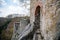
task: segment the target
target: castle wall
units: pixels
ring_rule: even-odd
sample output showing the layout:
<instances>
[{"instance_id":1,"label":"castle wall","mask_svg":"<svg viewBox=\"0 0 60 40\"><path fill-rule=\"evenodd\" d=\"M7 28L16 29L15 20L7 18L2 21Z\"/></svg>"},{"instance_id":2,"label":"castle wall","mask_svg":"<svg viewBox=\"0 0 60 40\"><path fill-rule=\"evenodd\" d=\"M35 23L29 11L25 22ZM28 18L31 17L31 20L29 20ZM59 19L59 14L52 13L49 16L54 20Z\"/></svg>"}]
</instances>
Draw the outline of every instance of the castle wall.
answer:
<instances>
[{"instance_id":1,"label":"castle wall","mask_svg":"<svg viewBox=\"0 0 60 40\"><path fill-rule=\"evenodd\" d=\"M36 1L38 0L31 0L30 9L30 14L31 12L30 17L30 22L33 23L35 18L34 15L35 17L35 11L37 6L43 7L42 6L42 2L39 1L41 0Z\"/></svg>"},{"instance_id":2,"label":"castle wall","mask_svg":"<svg viewBox=\"0 0 60 40\"><path fill-rule=\"evenodd\" d=\"M40 28L42 35L44 38L43 40L59 40L60 36L60 0L31 0L31 7L30 12L31 10L30 18L30 22L33 23L35 19L35 10L38 5L42 8L40 9L41 11L40 15L41 13L40 18Z\"/></svg>"}]
</instances>

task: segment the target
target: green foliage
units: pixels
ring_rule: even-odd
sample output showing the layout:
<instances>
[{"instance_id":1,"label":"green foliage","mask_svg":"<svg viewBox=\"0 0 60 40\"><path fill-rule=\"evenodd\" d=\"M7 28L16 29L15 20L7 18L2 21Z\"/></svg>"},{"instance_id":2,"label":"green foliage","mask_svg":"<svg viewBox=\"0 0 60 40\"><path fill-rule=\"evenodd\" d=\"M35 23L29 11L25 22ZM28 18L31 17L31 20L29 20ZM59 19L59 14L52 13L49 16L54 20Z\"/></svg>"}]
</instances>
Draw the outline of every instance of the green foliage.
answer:
<instances>
[{"instance_id":1,"label":"green foliage","mask_svg":"<svg viewBox=\"0 0 60 40\"><path fill-rule=\"evenodd\" d=\"M7 28L7 27L11 20L9 20L6 22L1 26L0 27L0 35L2 31L2 30Z\"/></svg>"},{"instance_id":2,"label":"green foliage","mask_svg":"<svg viewBox=\"0 0 60 40\"><path fill-rule=\"evenodd\" d=\"M0 40L3 40L1 38L1 34L3 36L2 32L5 33L3 30L4 30L9 26L7 25L11 22L11 18L10 20L7 20L4 24L0 26ZM5 38L4 36L3 39Z\"/></svg>"}]
</instances>

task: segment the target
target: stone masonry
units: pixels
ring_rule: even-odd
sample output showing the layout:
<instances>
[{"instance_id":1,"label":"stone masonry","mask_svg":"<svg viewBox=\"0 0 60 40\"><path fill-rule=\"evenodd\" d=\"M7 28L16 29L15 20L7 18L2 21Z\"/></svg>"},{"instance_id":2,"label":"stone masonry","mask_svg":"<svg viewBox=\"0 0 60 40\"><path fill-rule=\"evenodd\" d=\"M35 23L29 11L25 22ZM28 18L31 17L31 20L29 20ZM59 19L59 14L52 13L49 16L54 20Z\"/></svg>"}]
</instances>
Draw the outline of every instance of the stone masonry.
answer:
<instances>
[{"instance_id":1,"label":"stone masonry","mask_svg":"<svg viewBox=\"0 0 60 40\"><path fill-rule=\"evenodd\" d=\"M43 37L44 38L40 40L60 40L60 0L31 0L31 2L30 6L31 4L30 9L30 13L31 11L30 18L30 23L32 23L36 22L35 19L35 13L37 6L40 6L40 30L41 34ZM38 19L37 18L37 20L38 20Z\"/></svg>"}]
</instances>

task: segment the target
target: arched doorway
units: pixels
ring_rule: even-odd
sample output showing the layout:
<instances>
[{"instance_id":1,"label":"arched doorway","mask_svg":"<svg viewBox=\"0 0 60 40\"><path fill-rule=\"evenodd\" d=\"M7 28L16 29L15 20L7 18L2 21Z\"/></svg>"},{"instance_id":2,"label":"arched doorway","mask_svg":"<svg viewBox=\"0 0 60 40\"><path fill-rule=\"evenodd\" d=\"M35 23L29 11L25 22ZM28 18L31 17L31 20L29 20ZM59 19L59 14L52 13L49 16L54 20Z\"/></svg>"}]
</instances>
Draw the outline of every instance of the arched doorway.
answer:
<instances>
[{"instance_id":1,"label":"arched doorway","mask_svg":"<svg viewBox=\"0 0 60 40\"><path fill-rule=\"evenodd\" d=\"M37 6L35 12L35 17L34 28L35 34L34 32L35 36L34 40L39 40L40 35L39 37L40 33L40 6Z\"/></svg>"},{"instance_id":2,"label":"arched doorway","mask_svg":"<svg viewBox=\"0 0 60 40\"><path fill-rule=\"evenodd\" d=\"M35 26L37 29L40 28L40 6L37 6L35 12Z\"/></svg>"}]
</instances>

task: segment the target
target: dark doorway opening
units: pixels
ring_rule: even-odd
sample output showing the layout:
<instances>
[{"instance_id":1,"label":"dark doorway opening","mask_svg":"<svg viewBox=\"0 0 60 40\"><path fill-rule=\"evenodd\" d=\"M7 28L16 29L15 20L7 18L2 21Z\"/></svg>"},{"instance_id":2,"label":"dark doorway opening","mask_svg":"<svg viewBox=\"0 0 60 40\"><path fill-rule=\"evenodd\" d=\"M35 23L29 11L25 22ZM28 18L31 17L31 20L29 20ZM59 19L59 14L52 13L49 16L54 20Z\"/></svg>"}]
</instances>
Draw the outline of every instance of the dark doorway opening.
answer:
<instances>
[{"instance_id":1,"label":"dark doorway opening","mask_svg":"<svg viewBox=\"0 0 60 40\"><path fill-rule=\"evenodd\" d=\"M37 6L35 12L35 25L36 29L40 28L40 6Z\"/></svg>"},{"instance_id":2,"label":"dark doorway opening","mask_svg":"<svg viewBox=\"0 0 60 40\"><path fill-rule=\"evenodd\" d=\"M35 17L34 28L34 33L36 33L35 38L35 40L38 40L38 35L40 35L40 10L40 6L37 6L35 12ZM35 32L38 31L39 31L39 32Z\"/></svg>"}]
</instances>

